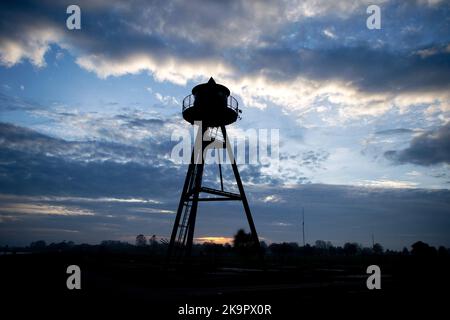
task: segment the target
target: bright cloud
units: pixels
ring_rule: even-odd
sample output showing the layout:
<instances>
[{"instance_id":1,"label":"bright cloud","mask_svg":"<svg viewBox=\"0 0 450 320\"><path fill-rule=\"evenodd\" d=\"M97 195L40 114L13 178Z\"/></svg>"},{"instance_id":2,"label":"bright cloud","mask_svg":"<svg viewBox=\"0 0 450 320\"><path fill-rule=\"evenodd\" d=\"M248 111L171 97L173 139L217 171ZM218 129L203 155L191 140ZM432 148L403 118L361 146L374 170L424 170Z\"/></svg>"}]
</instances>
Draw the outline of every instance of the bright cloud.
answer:
<instances>
[{"instance_id":1,"label":"bright cloud","mask_svg":"<svg viewBox=\"0 0 450 320\"><path fill-rule=\"evenodd\" d=\"M92 216L96 214L90 211L74 207L60 206L55 205L37 204L32 204L24 203L22 204L13 204L0 207L0 212L7 213L21 214L30 215L45 215L68 216Z\"/></svg>"}]
</instances>

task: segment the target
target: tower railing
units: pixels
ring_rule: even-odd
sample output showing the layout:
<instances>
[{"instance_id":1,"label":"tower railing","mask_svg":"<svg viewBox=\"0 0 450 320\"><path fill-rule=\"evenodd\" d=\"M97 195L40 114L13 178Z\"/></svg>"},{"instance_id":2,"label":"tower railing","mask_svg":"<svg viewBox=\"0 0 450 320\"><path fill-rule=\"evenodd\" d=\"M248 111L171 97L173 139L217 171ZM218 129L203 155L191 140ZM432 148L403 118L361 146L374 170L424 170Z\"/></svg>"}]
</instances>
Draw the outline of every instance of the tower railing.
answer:
<instances>
[{"instance_id":1,"label":"tower railing","mask_svg":"<svg viewBox=\"0 0 450 320\"><path fill-rule=\"evenodd\" d=\"M185 110L194 106L195 98L194 94L190 94L183 99L182 108L182 112L186 111ZM238 101L231 95L227 97L227 107L231 109L238 114L240 113Z\"/></svg>"}]
</instances>

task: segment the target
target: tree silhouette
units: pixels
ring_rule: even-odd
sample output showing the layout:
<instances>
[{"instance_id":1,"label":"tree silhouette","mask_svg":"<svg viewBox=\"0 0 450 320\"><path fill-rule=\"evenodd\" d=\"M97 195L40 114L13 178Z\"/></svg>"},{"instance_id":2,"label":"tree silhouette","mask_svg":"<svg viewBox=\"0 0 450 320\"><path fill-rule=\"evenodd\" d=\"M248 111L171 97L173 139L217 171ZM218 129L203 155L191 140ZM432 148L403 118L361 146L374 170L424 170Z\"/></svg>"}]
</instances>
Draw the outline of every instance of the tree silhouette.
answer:
<instances>
[{"instance_id":1,"label":"tree silhouette","mask_svg":"<svg viewBox=\"0 0 450 320\"><path fill-rule=\"evenodd\" d=\"M373 253L379 255L383 254L384 250L384 248L380 245L382 244L376 243L373 246Z\"/></svg>"},{"instance_id":2,"label":"tree silhouette","mask_svg":"<svg viewBox=\"0 0 450 320\"><path fill-rule=\"evenodd\" d=\"M251 249L253 245L253 241L250 233L246 233L243 229L239 229L235 235L234 234L233 246L237 253L242 254L248 253Z\"/></svg>"},{"instance_id":3,"label":"tree silhouette","mask_svg":"<svg viewBox=\"0 0 450 320\"><path fill-rule=\"evenodd\" d=\"M315 247L318 249L325 250L328 248L327 243L323 240L317 240L315 243Z\"/></svg>"},{"instance_id":4,"label":"tree silhouette","mask_svg":"<svg viewBox=\"0 0 450 320\"><path fill-rule=\"evenodd\" d=\"M417 241L419 242L415 242L412 246L412 251L410 252L414 255L421 257L435 255L437 252L435 248L428 245L428 244L421 241Z\"/></svg>"},{"instance_id":5,"label":"tree silhouette","mask_svg":"<svg viewBox=\"0 0 450 320\"><path fill-rule=\"evenodd\" d=\"M47 246L45 241L43 240L37 240L39 241L31 242L30 247L33 250L41 250L46 248L46 246Z\"/></svg>"},{"instance_id":6,"label":"tree silhouette","mask_svg":"<svg viewBox=\"0 0 450 320\"><path fill-rule=\"evenodd\" d=\"M359 244L355 243L345 243L344 246L344 251L346 255L356 255L360 250L361 252L361 247Z\"/></svg>"},{"instance_id":7,"label":"tree silhouette","mask_svg":"<svg viewBox=\"0 0 450 320\"><path fill-rule=\"evenodd\" d=\"M141 247L143 247L147 245L147 241L146 237L142 234L138 234L140 235L136 236L136 246Z\"/></svg>"}]
</instances>

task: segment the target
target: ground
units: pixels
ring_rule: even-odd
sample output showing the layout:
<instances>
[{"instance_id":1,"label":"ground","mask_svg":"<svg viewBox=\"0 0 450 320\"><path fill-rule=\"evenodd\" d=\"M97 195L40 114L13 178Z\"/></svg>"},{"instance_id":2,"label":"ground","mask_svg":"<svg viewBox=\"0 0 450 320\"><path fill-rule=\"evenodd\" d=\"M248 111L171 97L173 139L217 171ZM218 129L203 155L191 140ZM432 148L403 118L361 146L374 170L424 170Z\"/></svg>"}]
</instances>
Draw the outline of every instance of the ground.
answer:
<instances>
[{"instance_id":1,"label":"ground","mask_svg":"<svg viewBox=\"0 0 450 320\"><path fill-rule=\"evenodd\" d=\"M302 315L312 312L317 316L349 316L382 315L393 310L405 314L413 314L417 311L436 312L442 308L450 282L448 273L450 262L448 257L421 258L409 256L304 257L295 259L277 259L267 262L262 267L252 261L243 264L218 262L194 260L191 267L165 268L161 257L138 254L90 253L54 253L13 254L0 256L2 291L8 305L75 307L78 311L86 309L111 310L117 309L132 310L143 308L151 319L158 314L160 319L206 319L205 315L177 315L181 307L212 307L213 312L208 318L241 319L251 318L260 319L300 319ZM223 315L224 305L271 305L271 315ZM366 285L366 267L373 264L380 266L382 275L380 290L369 290ZM77 264L81 270L81 290L67 290L67 266Z\"/></svg>"}]
</instances>

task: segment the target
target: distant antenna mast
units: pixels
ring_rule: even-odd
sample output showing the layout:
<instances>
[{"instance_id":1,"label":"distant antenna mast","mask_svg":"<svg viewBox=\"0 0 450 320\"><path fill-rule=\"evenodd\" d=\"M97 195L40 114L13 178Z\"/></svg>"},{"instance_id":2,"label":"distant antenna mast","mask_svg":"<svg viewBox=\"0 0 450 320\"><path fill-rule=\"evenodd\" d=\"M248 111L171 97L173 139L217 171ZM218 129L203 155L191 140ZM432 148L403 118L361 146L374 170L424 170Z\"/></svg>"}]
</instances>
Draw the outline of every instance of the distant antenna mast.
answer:
<instances>
[{"instance_id":1,"label":"distant antenna mast","mask_svg":"<svg viewBox=\"0 0 450 320\"><path fill-rule=\"evenodd\" d=\"M304 212L304 207L302 207L302 225L303 241L303 247L305 247L305 230L304 226L305 228Z\"/></svg>"}]
</instances>

